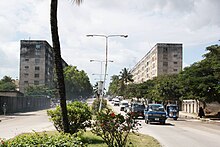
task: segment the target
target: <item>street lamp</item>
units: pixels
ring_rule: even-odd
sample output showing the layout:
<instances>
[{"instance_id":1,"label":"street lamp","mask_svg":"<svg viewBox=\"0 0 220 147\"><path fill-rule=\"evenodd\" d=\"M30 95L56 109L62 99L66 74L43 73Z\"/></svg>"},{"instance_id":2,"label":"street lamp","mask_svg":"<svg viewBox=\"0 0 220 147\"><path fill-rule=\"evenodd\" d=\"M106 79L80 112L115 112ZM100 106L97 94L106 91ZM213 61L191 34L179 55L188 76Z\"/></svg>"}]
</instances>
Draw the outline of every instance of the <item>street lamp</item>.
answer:
<instances>
[{"instance_id":1,"label":"street lamp","mask_svg":"<svg viewBox=\"0 0 220 147\"><path fill-rule=\"evenodd\" d=\"M106 61L100 60L90 60L90 62L100 62L101 66L101 69L100 74L101 72L100 77L100 82L102 79L102 74L103 76L102 72L102 68L103 62L104 62ZM115 62L113 60L109 60L107 62Z\"/></svg>"},{"instance_id":2,"label":"street lamp","mask_svg":"<svg viewBox=\"0 0 220 147\"><path fill-rule=\"evenodd\" d=\"M127 35L103 35L92 34L88 35L85 36L89 37L104 37L105 39L105 65L104 78L102 90L102 95L100 103L99 111L101 110L102 104L102 100L104 96L104 91L106 79L107 70L108 58L108 38L113 37L122 37L126 38L129 36Z\"/></svg>"}]
</instances>

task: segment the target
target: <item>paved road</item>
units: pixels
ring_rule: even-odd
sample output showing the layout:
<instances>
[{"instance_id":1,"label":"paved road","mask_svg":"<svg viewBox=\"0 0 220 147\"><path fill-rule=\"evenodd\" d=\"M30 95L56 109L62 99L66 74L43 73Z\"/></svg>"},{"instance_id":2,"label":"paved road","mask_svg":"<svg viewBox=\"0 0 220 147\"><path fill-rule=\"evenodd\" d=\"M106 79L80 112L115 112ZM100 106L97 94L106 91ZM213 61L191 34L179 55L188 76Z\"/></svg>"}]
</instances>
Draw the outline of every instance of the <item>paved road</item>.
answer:
<instances>
[{"instance_id":1,"label":"paved road","mask_svg":"<svg viewBox=\"0 0 220 147\"><path fill-rule=\"evenodd\" d=\"M6 116L0 116L0 121L1 119L0 126L0 138L4 138L7 139L12 138L17 135L27 132L31 132L35 131L38 132L50 130L55 130L54 126L53 125L48 119L48 117L46 113L46 110L42 110L40 111L31 112L23 113L18 113L14 115Z\"/></svg>"},{"instance_id":2,"label":"paved road","mask_svg":"<svg viewBox=\"0 0 220 147\"><path fill-rule=\"evenodd\" d=\"M140 133L147 134L154 137L160 142L162 146L167 147L210 147L220 147L220 123L206 122L202 122L198 120L194 119L179 119L178 121L168 120L166 125L153 124L148 125L144 123L144 120L139 120L142 125L139 131ZM55 129L51 122L48 121L48 117L45 110L40 111L25 113L19 113L15 115L6 117L0 116L1 121L0 124L0 138L4 138L8 139L25 132L32 132L33 130L37 132L40 131L55 130ZM113 107L116 111L120 112L118 105L117 107Z\"/></svg>"},{"instance_id":3,"label":"paved road","mask_svg":"<svg viewBox=\"0 0 220 147\"><path fill-rule=\"evenodd\" d=\"M145 124L144 120L140 119L139 120L141 124L141 128L140 128L139 132L145 134L152 136L160 142L163 147L220 147L220 123L210 122L203 122L199 120L195 119L185 119L181 118L177 121L173 121L175 120L169 119L167 120L166 125L162 125L155 123L149 124ZM112 106L115 111L123 114L125 112L120 112L118 106Z\"/></svg>"}]
</instances>

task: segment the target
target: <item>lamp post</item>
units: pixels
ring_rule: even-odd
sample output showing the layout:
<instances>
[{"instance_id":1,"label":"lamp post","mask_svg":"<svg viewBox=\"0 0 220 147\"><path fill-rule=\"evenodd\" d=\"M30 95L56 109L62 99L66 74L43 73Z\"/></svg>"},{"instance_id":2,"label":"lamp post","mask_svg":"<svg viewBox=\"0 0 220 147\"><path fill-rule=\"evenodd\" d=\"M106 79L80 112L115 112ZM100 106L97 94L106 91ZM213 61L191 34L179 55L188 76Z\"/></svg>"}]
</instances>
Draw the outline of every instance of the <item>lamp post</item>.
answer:
<instances>
[{"instance_id":1,"label":"lamp post","mask_svg":"<svg viewBox=\"0 0 220 147\"><path fill-rule=\"evenodd\" d=\"M102 104L102 100L104 96L104 91L106 79L107 70L108 60L108 38L113 37L122 37L126 38L129 36L127 35L101 35L94 34L90 35L85 35L88 37L104 37L105 39L105 64L104 77L102 91L101 99L100 104L99 111L101 111Z\"/></svg>"},{"instance_id":2,"label":"lamp post","mask_svg":"<svg viewBox=\"0 0 220 147\"><path fill-rule=\"evenodd\" d=\"M100 62L101 66L101 69L100 74L101 72L100 77L100 81L102 81L102 74L103 76L102 71L103 62L106 62L104 60L90 60L90 62ZM107 62L113 62L115 61L109 60Z\"/></svg>"}]
</instances>

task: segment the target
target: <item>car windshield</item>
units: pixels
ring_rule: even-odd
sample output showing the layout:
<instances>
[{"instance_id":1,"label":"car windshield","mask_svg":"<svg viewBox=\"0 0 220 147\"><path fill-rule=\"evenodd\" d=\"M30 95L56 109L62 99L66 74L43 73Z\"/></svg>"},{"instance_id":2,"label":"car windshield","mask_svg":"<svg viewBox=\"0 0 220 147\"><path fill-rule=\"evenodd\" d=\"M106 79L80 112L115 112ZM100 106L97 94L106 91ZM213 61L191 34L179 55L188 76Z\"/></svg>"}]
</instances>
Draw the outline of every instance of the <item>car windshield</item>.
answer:
<instances>
[{"instance_id":1,"label":"car windshield","mask_svg":"<svg viewBox=\"0 0 220 147\"><path fill-rule=\"evenodd\" d=\"M178 110L178 107L176 106L169 106L169 109L172 110Z\"/></svg>"},{"instance_id":2,"label":"car windshield","mask_svg":"<svg viewBox=\"0 0 220 147\"><path fill-rule=\"evenodd\" d=\"M134 107L145 108L145 105L141 104L133 104Z\"/></svg>"},{"instance_id":3,"label":"car windshield","mask_svg":"<svg viewBox=\"0 0 220 147\"><path fill-rule=\"evenodd\" d=\"M150 105L149 108L150 111L165 111L163 106L161 105Z\"/></svg>"}]
</instances>

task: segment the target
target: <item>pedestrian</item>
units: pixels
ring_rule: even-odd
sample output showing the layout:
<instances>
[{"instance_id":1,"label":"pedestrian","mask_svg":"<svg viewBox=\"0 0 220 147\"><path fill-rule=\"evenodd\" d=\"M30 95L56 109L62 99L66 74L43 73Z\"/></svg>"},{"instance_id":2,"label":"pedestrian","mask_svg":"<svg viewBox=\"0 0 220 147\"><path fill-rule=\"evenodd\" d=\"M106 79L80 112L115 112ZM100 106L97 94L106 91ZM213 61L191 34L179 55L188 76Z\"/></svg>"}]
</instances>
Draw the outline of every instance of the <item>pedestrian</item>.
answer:
<instances>
[{"instance_id":1,"label":"pedestrian","mask_svg":"<svg viewBox=\"0 0 220 147\"><path fill-rule=\"evenodd\" d=\"M204 111L202 107L200 107L199 110L199 114L198 114L200 118L204 117L205 115Z\"/></svg>"}]
</instances>

